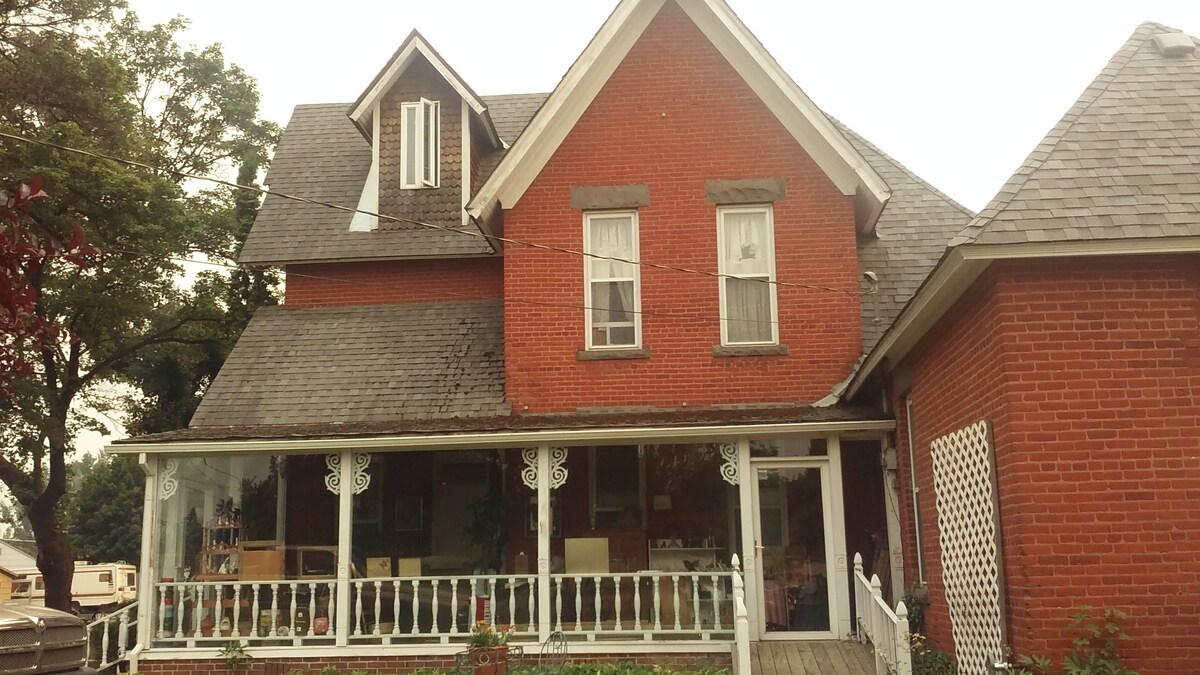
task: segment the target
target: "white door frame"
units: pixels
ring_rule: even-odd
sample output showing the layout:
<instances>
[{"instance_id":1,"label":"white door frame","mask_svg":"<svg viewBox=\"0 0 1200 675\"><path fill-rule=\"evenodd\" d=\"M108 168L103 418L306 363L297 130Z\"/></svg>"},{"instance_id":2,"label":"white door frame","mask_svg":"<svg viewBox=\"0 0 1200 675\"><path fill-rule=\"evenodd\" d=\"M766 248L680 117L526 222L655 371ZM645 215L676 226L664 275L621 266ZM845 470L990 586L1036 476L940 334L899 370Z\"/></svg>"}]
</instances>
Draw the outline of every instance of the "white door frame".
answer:
<instances>
[{"instance_id":1,"label":"white door frame","mask_svg":"<svg viewBox=\"0 0 1200 675\"><path fill-rule=\"evenodd\" d=\"M745 475L752 496L750 506L753 536L754 577L753 590L757 616L754 627L760 640L819 640L838 639L849 634L852 621L850 616L848 576L839 438L831 435L827 439L827 455L815 457L749 458L750 471ZM766 626L761 539L760 497L758 487L758 469L817 468L821 470L825 539L825 561L828 572L830 625L830 631L796 632L766 632Z\"/></svg>"}]
</instances>

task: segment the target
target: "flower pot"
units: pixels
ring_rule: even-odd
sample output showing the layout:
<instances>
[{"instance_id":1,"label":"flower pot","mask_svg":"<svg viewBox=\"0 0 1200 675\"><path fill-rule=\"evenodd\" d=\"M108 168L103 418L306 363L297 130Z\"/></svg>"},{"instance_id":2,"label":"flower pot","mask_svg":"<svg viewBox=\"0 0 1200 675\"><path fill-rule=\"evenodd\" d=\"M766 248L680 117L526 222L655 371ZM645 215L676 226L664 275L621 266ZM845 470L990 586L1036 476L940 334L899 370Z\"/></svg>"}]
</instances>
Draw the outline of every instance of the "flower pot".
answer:
<instances>
[{"instance_id":1,"label":"flower pot","mask_svg":"<svg viewBox=\"0 0 1200 675\"><path fill-rule=\"evenodd\" d=\"M215 622L211 616L205 616L200 622L201 633L203 637L212 637Z\"/></svg>"},{"instance_id":2,"label":"flower pot","mask_svg":"<svg viewBox=\"0 0 1200 675\"><path fill-rule=\"evenodd\" d=\"M507 675L507 659L508 645L488 648L471 648L469 651L472 657L473 675Z\"/></svg>"}]
</instances>

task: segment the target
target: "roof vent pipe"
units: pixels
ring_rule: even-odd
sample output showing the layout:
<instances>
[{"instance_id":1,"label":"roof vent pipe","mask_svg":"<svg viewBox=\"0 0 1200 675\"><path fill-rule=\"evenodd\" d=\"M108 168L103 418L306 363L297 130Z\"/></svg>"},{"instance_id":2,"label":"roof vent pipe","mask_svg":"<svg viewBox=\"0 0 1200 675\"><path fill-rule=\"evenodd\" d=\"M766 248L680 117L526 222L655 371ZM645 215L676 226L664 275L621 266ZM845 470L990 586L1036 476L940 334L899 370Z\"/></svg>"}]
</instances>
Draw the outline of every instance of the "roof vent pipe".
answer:
<instances>
[{"instance_id":1,"label":"roof vent pipe","mask_svg":"<svg viewBox=\"0 0 1200 675\"><path fill-rule=\"evenodd\" d=\"M1157 34L1152 37L1157 49L1167 58L1183 58L1193 55L1197 48L1191 37L1183 33L1174 32Z\"/></svg>"}]
</instances>

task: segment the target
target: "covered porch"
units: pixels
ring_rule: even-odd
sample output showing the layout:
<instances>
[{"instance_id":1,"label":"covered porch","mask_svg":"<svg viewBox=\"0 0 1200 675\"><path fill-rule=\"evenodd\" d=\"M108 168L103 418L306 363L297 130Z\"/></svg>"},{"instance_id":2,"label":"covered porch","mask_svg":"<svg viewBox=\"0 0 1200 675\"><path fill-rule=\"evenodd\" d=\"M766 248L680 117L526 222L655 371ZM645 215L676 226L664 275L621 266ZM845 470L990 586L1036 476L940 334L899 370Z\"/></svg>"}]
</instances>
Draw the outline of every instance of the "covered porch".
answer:
<instances>
[{"instance_id":1,"label":"covered porch","mask_svg":"<svg viewBox=\"0 0 1200 675\"><path fill-rule=\"evenodd\" d=\"M892 559L887 501L884 435L891 422L863 421L662 430L596 429L553 437L529 447L481 447L485 442L412 437L171 444L144 456L148 477L145 546L138 626L143 659L197 657L237 639L256 657L270 658L309 653L449 655L462 647L474 621L514 626L514 643L534 644L561 630L572 644L572 653L688 653L728 660L735 643L735 575L744 578L749 640L846 640L854 631L850 558L859 551L888 577Z\"/></svg>"}]
</instances>

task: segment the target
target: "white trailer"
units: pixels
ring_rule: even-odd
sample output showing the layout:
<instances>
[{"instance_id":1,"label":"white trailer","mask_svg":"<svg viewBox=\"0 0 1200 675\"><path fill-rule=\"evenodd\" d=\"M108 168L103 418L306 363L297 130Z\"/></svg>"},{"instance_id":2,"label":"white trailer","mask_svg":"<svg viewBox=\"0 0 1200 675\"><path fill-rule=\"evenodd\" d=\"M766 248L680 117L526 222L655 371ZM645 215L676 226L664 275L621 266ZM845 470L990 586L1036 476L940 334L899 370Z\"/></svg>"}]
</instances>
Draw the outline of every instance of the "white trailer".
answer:
<instances>
[{"instance_id":1,"label":"white trailer","mask_svg":"<svg viewBox=\"0 0 1200 675\"><path fill-rule=\"evenodd\" d=\"M136 599L137 587L136 569L134 565L122 562L98 564L90 564L84 561L76 561L72 586L72 609L75 613L85 617L108 613ZM43 606L45 599L45 587L41 572L36 568L25 568L11 571L19 575L13 583L12 602Z\"/></svg>"}]
</instances>

